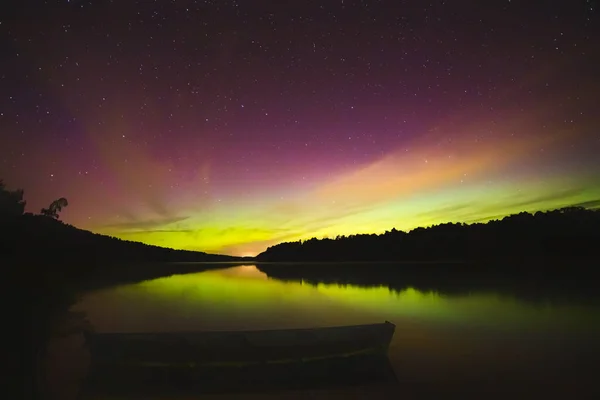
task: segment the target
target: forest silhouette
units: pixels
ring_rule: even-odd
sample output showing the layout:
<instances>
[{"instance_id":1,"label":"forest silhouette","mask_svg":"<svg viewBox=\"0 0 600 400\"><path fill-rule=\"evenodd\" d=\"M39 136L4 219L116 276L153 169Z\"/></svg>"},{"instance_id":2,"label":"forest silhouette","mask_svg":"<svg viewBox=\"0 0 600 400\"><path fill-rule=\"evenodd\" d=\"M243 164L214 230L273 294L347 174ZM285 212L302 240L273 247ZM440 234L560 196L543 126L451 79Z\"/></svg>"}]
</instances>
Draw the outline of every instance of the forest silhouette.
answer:
<instances>
[{"instance_id":1,"label":"forest silhouette","mask_svg":"<svg viewBox=\"0 0 600 400\"><path fill-rule=\"evenodd\" d=\"M309 240L282 243L271 247L256 257L257 261L270 262L353 262L359 261L442 262L477 262L507 260L514 261L530 260L581 259L589 259L598 257L597 245L600 241L600 210L592 210L580 207L567 207L545 212L539 211L533 214L524 212L484 223L467 224L459 223L447 223L424 228L420 227L408 232L393 229L382 234L363 234L320 239L313 238Z\"/></svg>"}]
</instances>

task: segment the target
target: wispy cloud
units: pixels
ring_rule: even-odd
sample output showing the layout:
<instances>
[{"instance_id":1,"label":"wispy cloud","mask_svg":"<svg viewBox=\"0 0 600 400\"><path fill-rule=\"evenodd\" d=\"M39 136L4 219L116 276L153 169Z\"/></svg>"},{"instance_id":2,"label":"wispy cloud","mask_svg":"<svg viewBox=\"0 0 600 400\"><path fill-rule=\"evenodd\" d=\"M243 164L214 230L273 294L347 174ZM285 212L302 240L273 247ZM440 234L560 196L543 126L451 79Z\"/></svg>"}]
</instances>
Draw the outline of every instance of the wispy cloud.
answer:
<instances>
[{"instance_id":1,"label":"wispy cloud","mask_svg":"<svg viewBox=\"0 0 600 400\"><path fill-rule=\"evenodd\" d=\"M567 201L580 194L585 190L582 188L568 188L539 196L535 196L512 202L511 203L509 199L507 206L514 207L528 208L529 207L542 205L551 202Z\"/></svg>"},{"instance_id":2,"label":"wispy cloud","mask_svg":"<svg viewBox=\"0 0 600 400\"><path fill-rule=\"evenodd\" d=\"M572 204L571 206L582 207L592 209L599 209L600 207L600 199L594 199L596 200L591 200Z\"/></svg>"},{"instance_id":3,"label":"wispy cloud","mask_svg":"<svg viewBox=\"0 0 600 400\"><path fill-rule=\"evenodd\" d=\"M600 206L600 199L598 200L580 203L575 203L574 200L577 196L582 194L585 190L579 186L575 188L569 188L540 195L535 195L529 192L508 193L504 196L498 197L494 203L473 201L459 203L441 208L437 208L417 215L421 217L441 222L446 221L452 221L469 223L486 221L501 218L513 213L524 211L534 212L535 211L542 211L552 208L567 206L571 205L576 206L580 205L586 207Z\"/></svg>"},{"instance_id":4,"label":"wispy cloud","mask_svg":"<svg viewBox=\"0 0 600 400\"><path fill-rule=\"evenodd\" d=\"M157 232L181 232L184 230L178 229L159 229L162 227L187 220L190 217L164 217L166 218L161 218L127 221L105 225L103 227L104 229L108 229L120 231L129 231L134 230L148 232L152 231Z\"/></svg>"},{"instance_id":5,"label":"wispy cloud","mask_svg":"<svg viewBox=\"0 0 600 400\"><path fill-rule=\"evenodd\" d=\"M163 234L167 233L171 234L190 233L198 232L198 230L190 229L152 229L148 230L147 228L143 230L125 231L121 231L118 235L124 236L139 235L140 233L152 235L153 234Z\"/></svg>"}]
</instances>

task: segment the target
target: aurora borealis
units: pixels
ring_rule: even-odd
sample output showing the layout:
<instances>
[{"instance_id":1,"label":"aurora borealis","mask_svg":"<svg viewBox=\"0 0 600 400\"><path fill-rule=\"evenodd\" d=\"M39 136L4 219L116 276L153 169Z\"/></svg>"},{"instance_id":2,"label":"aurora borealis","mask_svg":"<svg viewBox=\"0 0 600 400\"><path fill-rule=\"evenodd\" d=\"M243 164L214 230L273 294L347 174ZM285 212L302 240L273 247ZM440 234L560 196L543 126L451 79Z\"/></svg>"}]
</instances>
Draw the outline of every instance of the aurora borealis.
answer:
<instances>
[{"instance_id":1,"label":"aurora borealis","mask_svg":"<svg viewBox=\"0 0 600 400\"><path fill-rule=\"evenodd\" d=\"M482 221L521 211L535 211L571 205L600 206L600 97L599 58L600 22L594 1L349 1L268 2L264 1L60 1L43 3L28 0L0 5L0 175L10 187L23 187L29 211L37 212L59 196L70 200L60 218L75 226L131 240L170 247L249 256L282 241L410 228L444 222Z\"/></svg>"}]
</instances>

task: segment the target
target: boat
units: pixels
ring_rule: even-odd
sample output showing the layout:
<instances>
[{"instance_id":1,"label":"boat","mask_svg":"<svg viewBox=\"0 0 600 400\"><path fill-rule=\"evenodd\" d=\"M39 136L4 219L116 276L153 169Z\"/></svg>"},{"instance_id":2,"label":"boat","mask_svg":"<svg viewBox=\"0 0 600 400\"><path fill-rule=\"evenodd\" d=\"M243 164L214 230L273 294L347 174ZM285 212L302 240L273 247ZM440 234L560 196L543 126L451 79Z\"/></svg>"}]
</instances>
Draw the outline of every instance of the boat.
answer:
<instances>
[{"instance_id":1,"label":"boat","mask_svg":"<svg viewBox=\"0 0 600 400\"><path fill-rule=\"evenodd\" d=\"M236 331L173 332L155 333L96 333L89 336L89 344L94 365L165 366L208 367L241 366L270 363L279 364L313 361L340 357L344 358L361 355L385 355L395 331L395 325L388 321L384 323L348 326L274 330Z\"/></svg>"},{"instance_id":2,"label":"boat","mask_svg":"<svg viewBox=\"0 0 600 400\"><path fill-rule=\"evenodd\" d=\"M132 399L138 394L144 398L161 393L168 397L178 393L192 394L229 391L269 390L277 388L299 388L354 384L361 382L395 382L395 376L387 358L387 352L395 330L395 325L388 321L376 324L302 329L145 333L90 333L88 340L92 363L86 386L86 392L105 395L125 395Z\"/></svg>"}]
</instances>

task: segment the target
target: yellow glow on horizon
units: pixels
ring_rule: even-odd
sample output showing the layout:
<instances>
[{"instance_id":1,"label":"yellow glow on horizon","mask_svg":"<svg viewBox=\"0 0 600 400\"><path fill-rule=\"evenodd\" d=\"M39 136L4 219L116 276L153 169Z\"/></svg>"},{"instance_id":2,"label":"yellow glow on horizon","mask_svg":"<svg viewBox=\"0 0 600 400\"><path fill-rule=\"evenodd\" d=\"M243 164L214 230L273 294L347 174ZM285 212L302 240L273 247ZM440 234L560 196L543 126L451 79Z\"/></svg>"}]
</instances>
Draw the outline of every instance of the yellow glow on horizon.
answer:
<instances>
[{"instance_id":1,"label":"yellow glow on horizon","mask_svg":"<svg viewBox=\"0 0 600 400\"><path fill-rule=\"evenodd\" d=\"M281 188L282 195L275 190L261 193L259 189L250 196L241 198L232 197L220 202L206 202L200 193L196 203L193 195L196 191L189 189L185 196L177 196L173 207L182 218L154 220L151 227L103 226L92 228L96 231L125 239L174 248L224 254L253 256L280 242L365 233L380 233L393 228L404 230L446 222L465 222L482 221L524 211L535 211L562 207L600 198L599 177L579 175L575 180L568 171L545 175L519 167L517 174L510 169L524 162L541 146L550 151L560 147L567 136L548 138L544 140L524 137L500 141L489 140L474 144L479 139L463 135L460 141L445 142L438 147L430 143L445 136L440 135L412 144L410 151L395 150L368 164L355 167L301 189ZM209 179L209 166L202 166L200 190L204 190ZM165 194L143 188L144 197L155 198ZM144 165L149 163L140 155L138 159ZM111 163L117 163L117 157L111 156Z\"/></svg>"}]
</instances>

